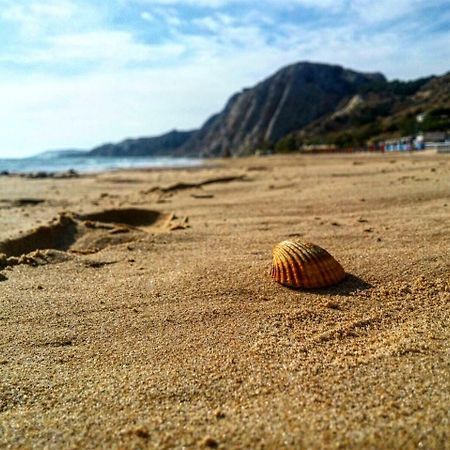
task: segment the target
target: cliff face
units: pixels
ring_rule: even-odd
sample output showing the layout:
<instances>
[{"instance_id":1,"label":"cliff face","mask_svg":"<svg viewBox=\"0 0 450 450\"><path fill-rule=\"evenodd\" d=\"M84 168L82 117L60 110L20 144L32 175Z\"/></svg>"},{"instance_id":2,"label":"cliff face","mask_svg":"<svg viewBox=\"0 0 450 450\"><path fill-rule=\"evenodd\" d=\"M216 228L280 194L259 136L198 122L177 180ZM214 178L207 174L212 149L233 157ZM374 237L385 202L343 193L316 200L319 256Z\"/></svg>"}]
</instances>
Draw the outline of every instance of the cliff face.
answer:
<instances>
[{"instance_id":1,"label":"cliff face","mask_svg":"<svg viewBox=\"0 0 450 450\"><path fill-rule=\"evenodd\" d=\"M361 146L367 143L375 143L389 138L415 134L419 132L450 130L450 73L439 77L430 77L409 81L395 81L380 83L375 83L363 87L358 94L342 103L339 110L331 114L325 115L294 132L287 135L279 141L276 147L278 151L290 151L295 150L306 144L328 144L340 146ZM417 121L418 115L422 116L422 121Z\"/></svg>"},{"instance_id":2,"label":"cliff face","mask_svg":"<svg viewBox=\"0 0 450 450\"><path fill-rule=\"evenodd\" d=\"M90 155L97 156L200 156L208 157L252 154L258 148L274 148L278 151L293 151L306 144L327 144L341 146L357 146L398 135L412 134L417 130L416 115L424 113L423 131L450 128L450 74L439 77L431 77L410 81L389 81L380 73L361 73L333 65L302 62L281 69L272 76L254 86L232 96L222 111L208 119L199 130L182 132L174 131L160 136L126 140L117 144L106 144L91 150Z\"/></svg>"},{"instance_id":3,"label":"cliff face","mask_svg":"<svg viewBox=\"0 0 450 450\"><path fill-rule=\"evenodd\" d=\"M90 151L90 156L120 156L127 157L150 156L164 156L177 154L182 145L193 136L194 131L171 131L170 133L155 137L147 137L132 139L128 139L116 144L109 143L97 147Z\"/></svg>"},{"instance_id":4,"label":"cliff face","mask_svg":"<svg viewBox=\"0 0 450 450\"><path fill-rule=\"evenodd\" d=\"M242 155L252 151L260 146L273 145L284 136L307 125L320 117L335 111L342 100L357 93L365 85L369 85L375 82L382 83L387 82L382 74L365 74L345 69L339 66L303 62L283 68L272 76L253 87L231 97L223 111L209 119L181 148L183 152L205 156Z\"/></svg>"}]
</instances>

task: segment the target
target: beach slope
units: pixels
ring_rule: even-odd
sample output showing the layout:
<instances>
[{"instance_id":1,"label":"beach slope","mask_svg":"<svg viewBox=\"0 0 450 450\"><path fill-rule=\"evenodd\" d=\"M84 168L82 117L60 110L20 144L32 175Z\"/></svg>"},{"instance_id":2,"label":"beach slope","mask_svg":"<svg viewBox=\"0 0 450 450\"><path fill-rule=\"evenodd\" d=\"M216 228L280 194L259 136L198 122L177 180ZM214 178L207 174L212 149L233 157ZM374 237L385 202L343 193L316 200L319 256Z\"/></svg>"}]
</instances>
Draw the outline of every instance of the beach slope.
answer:
<instances>
[{"instance_id":1,"label":"beach slope","mask_svg":"<svg viewBox=\"0 0 450 450\"><path fill-rule=\"evenodd\" d=\"M449 357L450 277L450 159L444 155L383 155L297 156L219 160L200 168L111 172L68 179L30 179L13 176L0 177L0 289L0 448L266 448L449 448L450 392ZM321 290L292 290L275 283L269 276L273 246L284 239L304 239L326 248L343 266L349 275L341 284Z\"/></svg>"}]
</instances>

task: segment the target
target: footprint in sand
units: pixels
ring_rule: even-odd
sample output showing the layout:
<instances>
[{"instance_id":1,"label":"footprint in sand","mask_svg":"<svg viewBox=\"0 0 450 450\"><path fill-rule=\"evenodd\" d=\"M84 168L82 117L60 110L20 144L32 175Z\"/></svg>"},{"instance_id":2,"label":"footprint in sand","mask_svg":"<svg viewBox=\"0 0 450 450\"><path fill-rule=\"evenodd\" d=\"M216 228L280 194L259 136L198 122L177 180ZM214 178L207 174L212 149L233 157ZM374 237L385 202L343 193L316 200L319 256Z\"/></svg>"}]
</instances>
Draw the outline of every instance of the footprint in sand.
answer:
<instances>
[{"instance_id":1,"label":"footprint in sand","mask_svg":"<svg viewBox=\"0 0 450 450\"><path fill-rule=\"evenodd\" d=\"M83 254L95 253L107 247L138 240L144 238L150 233L166 232L176 229L187 228L188 217L179 218L174 214L151 210L134 208L104 210L86 214L63 213L47 225L38 227L18 237L0 242L0 254L4 254L8 258L15 258L39 250L49 249L72 253Z\"/></svg>"}]
</instances>

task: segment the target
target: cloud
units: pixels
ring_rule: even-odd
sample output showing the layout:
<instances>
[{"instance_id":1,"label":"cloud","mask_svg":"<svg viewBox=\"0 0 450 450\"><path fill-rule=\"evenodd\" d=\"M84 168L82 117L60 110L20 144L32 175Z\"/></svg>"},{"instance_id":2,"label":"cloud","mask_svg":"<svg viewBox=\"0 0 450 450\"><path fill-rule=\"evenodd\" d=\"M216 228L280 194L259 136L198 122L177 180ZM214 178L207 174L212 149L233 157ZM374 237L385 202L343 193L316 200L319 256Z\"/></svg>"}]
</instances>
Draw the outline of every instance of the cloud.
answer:
<instances>
[{"instance_id":1,"label":"cloud","mask_svg":"<svg viewBox=\"0 0 450 450\"><path fill-rule=\"evenodd\" d=\"M411 78L448 71L450 31L446 25L445 14L437 9L443 1L435 0L432 7L421 0L399 0L394 5L387 1L349 0L338 2L327 0L261 0L256 8L251 0L132 0L111 0L107 8L103 2L80 0L24 0L19 3L7 0L0 12L0 64L0 95L3 107L0 111L0 141L14 152L31 152L54 147L87 147L132 136L156 134L174 128L191 128L200 126L209 115L220 110L230 95L267 77L283 66L301 60L335 63L363 71L382 71L390 77Z\"/></svg>"},{"instance_id":2,"label":"cloud","mask_svg":"<svg viewBox=\"0 0 450 450\"><path fill-rule=\"evenodd\" d=\"M63 19L67 19L73 16L74 11L76 10L75 4L68 0L49 0L45 1L33 1L22 4L10 1L5 2L0 13L1 17L6 20L15 21L20 23L30 21L28 20L50 19L55 19L59 20Z\"/></svg>"},{"instance_id":3,"label":"cloud","mask_svg":"<svg viewBox=\"0 0 450 450\"><path fill-rule=\"evenodd\" d=\"M146 21L151 22L155 21L156 19L154 15L146 11L145 11L141 13L141 18Z\"/></svg>"},{"instance_id":4,"label":"cloud","mask_svg":"<svg viewBox=\"0 0 450 450\"><path fill-rule=\"evenodd\" d=\"M173 27L177 27L181 25L182 21L179 16L175 8L158 8L154 9L155 13L162 19L170 26Z\"/></svg>"},{"instance_id":5,"label":"cloud","mask_svg":"<svg viewBox=\"0 0 450 450\"><path fill-rule=\"evenodd\" d=\"M217 8L222 7L226 5L235 3L239 3L239 0L129 0L130 3L145 5L156 5L171 6L175 5L182 6L194 6L198 7Z\"/></svg>"},{"instance_id":6,"label":"cloud","mask_svg":"<svg viewBox=\"0 0 450 450\"><path fill-rule=\"evenodd\" d=\"M31 48L19 55L11 54L0 56L0 61L7 61L25 65L41 65L41 70L43 64L49 66L57 64L61 66L72 67L78 64L88 65L103 69L107 67L122 67L134 63L142 63L151 64L156 62L161 63L165 61L179 57L184 52L184 47L174 42L157 45L149 45L136 41L131 33L124 31L97 31L89 32L57 35L47 38L45 47Z\"/></svg>"},{"instance_id":7,"label":"cloud","mask_svg":"<svg viewBox=\"0 0 450 450\"><path fill-rule=\"evenodd\" d=\"M70 20L74 17L77 9L76 5L72 2L68 0L49 0L45 1L33 1L21 4L17 2L6 1L0 11L0 19L6 22L16 23L18 32L27 35L35 35L42 31L44 28Z\"/></svg>"},{"instance_id":8,"label":"cloud","mask_svg":"<svg viewBox=\"0 0 450 450\"><path fill-rule=\"evenodd\" d=\"M223 33L231 27L235 26L237 22L232 16L224 14L216 14L213 16L205 16L193 20L192 23L198 26L214 33Z\"/></svg>"},{"instance_id":9,"label":"cloud","mask_svg":"<svg viewBox=\"0 0 450 450\"><path fill-rule=\"evenodd\" d=\"M239 4L254 5L254 0L128 0L132 3L150 5L191 6L214 9L221 8L226 6ZM278 0L260 0L259 5L264 4L282 8L298 5L313 8L334 8L340 3L335 0L285 0L281 2Z\"/></svg>"}]
</instances>

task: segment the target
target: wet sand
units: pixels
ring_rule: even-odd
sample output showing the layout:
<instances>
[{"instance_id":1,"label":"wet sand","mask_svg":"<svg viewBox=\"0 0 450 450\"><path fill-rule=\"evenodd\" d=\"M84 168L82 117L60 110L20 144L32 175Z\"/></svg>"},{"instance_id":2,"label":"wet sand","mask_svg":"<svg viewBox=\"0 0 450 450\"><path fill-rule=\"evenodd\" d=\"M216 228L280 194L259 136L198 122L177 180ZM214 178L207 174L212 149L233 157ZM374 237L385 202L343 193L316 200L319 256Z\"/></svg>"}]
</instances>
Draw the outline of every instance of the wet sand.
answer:
<instances>
[{"instance_id":1,"label":"wet sand","mask_svg":"<svg viewBox=\"0 0 450 450\"><path fill-rule=\"evenodd\" d=\"M0 293L0 447L11 448L317 448L449 448L450 410L449 324L450 310L450 157L443 155L323 155L319 156L282 156L214 161L201 169L113 172L68 179L27 179L11 176L0 177ZM292 290L273 282L269 275L272 246L285 239L306 239L325 248L341 263L349 275L340 285L318 290Z\"/></svg>"}]
</instances>

